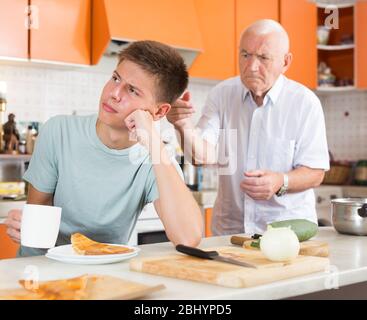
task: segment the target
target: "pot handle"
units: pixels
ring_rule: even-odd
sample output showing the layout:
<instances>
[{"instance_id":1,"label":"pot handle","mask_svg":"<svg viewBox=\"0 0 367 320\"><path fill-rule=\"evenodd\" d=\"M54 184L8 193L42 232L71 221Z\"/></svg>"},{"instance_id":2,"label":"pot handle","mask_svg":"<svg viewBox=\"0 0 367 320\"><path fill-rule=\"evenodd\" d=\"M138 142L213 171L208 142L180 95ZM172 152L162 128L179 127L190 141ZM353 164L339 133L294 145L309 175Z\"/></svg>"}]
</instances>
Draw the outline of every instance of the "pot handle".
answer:
<instances>
[{"instance_id":1,"label":"pot handle","mask_svg":"<svg viewBox=\"0 0 367 320\"><path fill-rule=\"evenodd\" d=\"M360 217L365 218L367 217L367 204L363 204L363 206L362 207L358 209L358 213Z\"/></svg>"}]
</instances>

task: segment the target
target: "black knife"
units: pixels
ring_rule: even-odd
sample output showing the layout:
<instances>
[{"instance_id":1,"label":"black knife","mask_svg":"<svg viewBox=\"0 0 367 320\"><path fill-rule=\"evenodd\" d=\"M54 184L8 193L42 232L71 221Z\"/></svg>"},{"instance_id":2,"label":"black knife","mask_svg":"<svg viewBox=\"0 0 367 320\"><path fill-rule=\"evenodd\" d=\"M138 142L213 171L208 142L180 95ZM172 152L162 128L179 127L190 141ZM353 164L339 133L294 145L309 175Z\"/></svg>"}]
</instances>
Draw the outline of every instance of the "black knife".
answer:
<instances>
[{"instance_id":1,"label":"black knife","mask_svg":"<svg viewBox=\"0 0 367 320\"><path fill-rule=\"evenodd\" d=\"M222 256L216 251L206 251L196 248L187 246L180 244L176 245L176 250L182 253L204 259L213 260L233 264L250 268L257 268L256 265L231 258Z\"/></svg>"}]
</instances>

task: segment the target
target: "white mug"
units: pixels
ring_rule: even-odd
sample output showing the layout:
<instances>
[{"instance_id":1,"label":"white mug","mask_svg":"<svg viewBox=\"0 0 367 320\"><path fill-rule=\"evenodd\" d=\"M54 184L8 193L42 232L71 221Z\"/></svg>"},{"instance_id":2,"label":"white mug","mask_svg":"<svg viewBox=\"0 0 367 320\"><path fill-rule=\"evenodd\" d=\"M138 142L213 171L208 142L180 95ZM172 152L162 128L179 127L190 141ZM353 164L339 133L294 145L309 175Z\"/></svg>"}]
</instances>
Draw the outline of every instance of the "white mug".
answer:
<instances>
[{"instance_id":1,"label":"white mug","mask_svg":"<svg viewBox=\"0 0 367 320\"><path fill-rule=\"evenodd\" d=\"M325 26L319 26L317 30L317 34L318 44L326 45L328 44L330 32L330 28Z\"/></svg>"},{"instance_id":2,"label":"white mug","mask_svg":"<svg viewBox=\"0 0 367 320\"><path fill-rule=\"evenodd\" d=\"M62 208L53 206L38 205L30 204L25 204L23 208L21 226L21 244L24 246L36 248L45 248L43 249L51 248L55 246L59 230L61 219L61 214Z\"/></svg>"}]
</instances>

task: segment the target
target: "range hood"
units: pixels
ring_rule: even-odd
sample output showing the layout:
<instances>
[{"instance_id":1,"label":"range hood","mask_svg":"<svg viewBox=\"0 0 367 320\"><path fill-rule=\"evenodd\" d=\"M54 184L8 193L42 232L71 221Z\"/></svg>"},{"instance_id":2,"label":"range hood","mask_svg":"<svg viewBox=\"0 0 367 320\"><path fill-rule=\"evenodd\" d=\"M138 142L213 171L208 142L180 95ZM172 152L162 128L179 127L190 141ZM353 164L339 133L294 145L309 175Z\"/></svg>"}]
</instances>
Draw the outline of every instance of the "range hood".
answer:
<instances>
[{"instance_id":1,"label":"range hood","mask_svg":"<svg viewBox=\"0 0 367 320\"><path fill-rule=\"evenodd\" d=\"M168 44L177 49L184 59L189 68L197 56L202 50L202 42L194 0L93 0L93 17L92 34L93 40L92 63L97 64L103 55L117 55L125 46L134 41L143 40L155 40Z\"/></svg>"}]
</instances>

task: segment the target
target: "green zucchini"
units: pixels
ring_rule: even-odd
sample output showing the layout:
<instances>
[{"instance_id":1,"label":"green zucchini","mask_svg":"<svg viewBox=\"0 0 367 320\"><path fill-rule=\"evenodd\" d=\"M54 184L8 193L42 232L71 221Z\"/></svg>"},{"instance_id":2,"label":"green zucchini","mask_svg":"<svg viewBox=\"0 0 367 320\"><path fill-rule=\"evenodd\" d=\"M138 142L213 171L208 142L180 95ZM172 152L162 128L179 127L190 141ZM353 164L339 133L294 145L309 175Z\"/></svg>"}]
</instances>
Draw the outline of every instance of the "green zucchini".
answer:
<instances>
[{"instance_id":1,"label":"green zucchini","mask_svg":"<svg viewBox=\"0 0 367 320\"><path fill-rule=\"evenodd\" d=\"M313 237L317 234L318 229L318 225L305 219L289 219L291 220L278 221L271 223L270 224L271 227L275 228L284 227L288 227L290 226L291 228L296 234L300 242L305 241Z\"/></svg>"}]
</instances>

